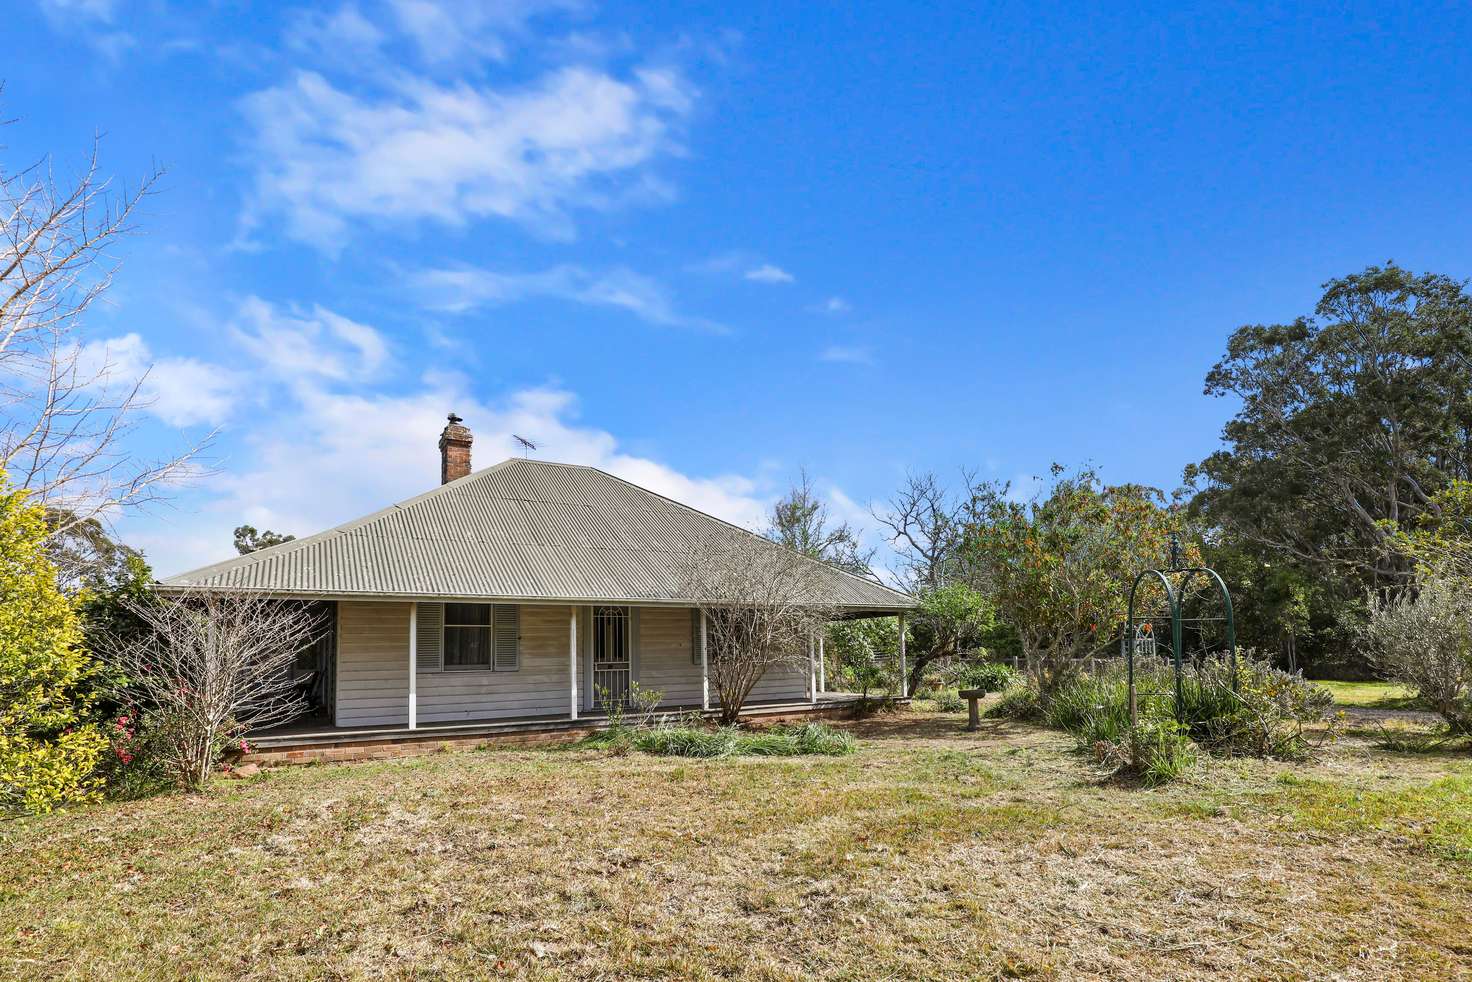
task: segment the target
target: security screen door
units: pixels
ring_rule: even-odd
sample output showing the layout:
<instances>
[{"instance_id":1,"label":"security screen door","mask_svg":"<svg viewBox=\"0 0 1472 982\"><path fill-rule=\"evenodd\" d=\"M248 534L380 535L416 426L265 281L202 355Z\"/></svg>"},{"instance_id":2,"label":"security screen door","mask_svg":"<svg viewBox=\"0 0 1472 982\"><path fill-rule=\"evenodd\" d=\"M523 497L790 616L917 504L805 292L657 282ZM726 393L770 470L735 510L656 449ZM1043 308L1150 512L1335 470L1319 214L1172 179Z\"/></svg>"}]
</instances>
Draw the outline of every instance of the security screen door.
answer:
<instances>
[{"instance_id":1,"label":"security screen door","mask_svg":"<svg viewBox=\"0 0 1472 982\"><path fill-rule=\"evenodd\" d=\"M628 607L600 606L594 608L591 636L595 709L605 709L612 704L627 704L631 678L630 641L630 612Z\"/></svg>"}]
</instances>

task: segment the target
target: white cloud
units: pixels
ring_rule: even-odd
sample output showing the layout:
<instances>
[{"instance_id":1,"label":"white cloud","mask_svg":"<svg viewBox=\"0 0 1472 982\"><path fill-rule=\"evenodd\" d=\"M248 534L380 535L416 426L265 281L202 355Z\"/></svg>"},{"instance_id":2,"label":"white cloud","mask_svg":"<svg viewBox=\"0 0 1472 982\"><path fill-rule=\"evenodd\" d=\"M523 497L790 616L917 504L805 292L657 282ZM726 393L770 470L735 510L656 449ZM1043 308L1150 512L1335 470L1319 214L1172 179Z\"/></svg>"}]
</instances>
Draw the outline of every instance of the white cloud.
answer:
<instances>
[{"instance_id":1,"label":"white cloud","mask_svg":"<svg viewBox=\"0 0 1472 982\"><path fill-rule=\"evenodd\" d=\"M831 296L813 308L814 311L830 315L837 315L845 313L852 309L850 303L840 296Z\"/></svg>"},{"instance_id":2,"label":"white cloud","mask_svg":"<svg viewBox=\"0 0 1472 982\"><path fill-rule=\"evenodd\" d=\"M86 344L79 353L79 366L86 375L105 373L107 387L115 392L128 388L140 380L139 396L147 412L172 425L219 424L231 414L243 388L244 378L237 373L197 359L173 357L156 358L138 333L130 333L120 337Z\"/></svg>"},{"instance_id":3,"label":"white cloud","mask_svg":"<svg viewBox=\"0 0 1472 982\"><path fill-rule=\"evenodd\" d=\"M388 354L387 346L379 331L316 305L306 311L284 311L253 295L243 302L231 327L233 337L275 377L284 378L315 376L339 381L368 379L376 375L383 366Z\"/></svg>"},{"instance_id":4,"label":"white cloud","mask_svg":"<svg viewBox=\"0 0 1472 982\"><path fill-rule=\"evenodd\" d=\"M40 0L41 9L46 16L59 26L66 24L68 20L88 20L109 23L113 20L118 0Z\"/></svg>"},{"instance_id":5,"label":"white cloud","mask_svg":"<svg viewBox=\"0 0 1472 982\"><path fill-rule=\"evenodd\" d=\"M84 40L110 61L116 61L129 49L137 45L137 38L124 31L111 29L117 10L117 0L40 0L40 9L53 30L70 37Z\"/></svg>"},{"instance_id":6,"label":"white cloud","mask_svg":"<svg viewBox=\"0 0 1472 982\"><path fill-rule=\"evenodd\" d=\"M334 11L317 8L299 10L290 15L283 40L289 48L333 63L350 64L376 58L387 37L354 3L344 3Z\"/></svg>"},{"instance_id":7,"label":"white cloud","mask_svg":"<svg viewBox=\"0 0 1472 982\"><path fill-rule=\"evenodd\" d=\"M660 194L660 185L645 172L648 164L680 150L676 132L693 107L694 90L677 72L645 68L623 78L590 68L570 67L554 71L526 87L507 90L463 83L446 85L398 74L378 97L346 92L316 72L302 71L280 85L246 96L241 106L253 130L254 202L244 219L248 228L259 227L270 214L282 219L287 234L333 253L341 247L352 223L431 221L451 226L497 216L551 237L571 237L576 209L607 209L635 196Z\"/></svg>"},{"instance_id":8,"label":"white cloud","mask_svg":"<svg viewBox=\"0 0 1472 982\"><path fill-rule=\"evenodd\" d=\"M181 506L164 515L135 520L126 537L143 547L161 576L232 556L230 530L243 522L303 536L352 519L436 486L439 464L436 440L449 410L460 413L475 433L474 459L477 469L521 453L510 434L522 434L538 444L538 458L594 466L689 505L750 528L760 527L770 501L762 483L736 474L691 477L655 459L623 451L613 434L576 423L576 399L569 391L553 388L521 389L493 402L474 396L465 377L440 373L424 375L415 391L407 394L343 394L315 384L298 386L283 415L262 422L250 436L250 462L231 465L206 484L206 503L192 512Z\"/></svg>"},{"instance_id":9,"label":"white cloud","mask_svg":"<svg viewBox=\"0 0 1472 982\"><path fill-rule=\"evenodd\" d=\"M870 365L874 363L874 355L872 349L867 346L849 345L829 345L820 352L819 359L825 362Z\"/></svg>"},{"instance_id":10,"label":"white cloud","mask_svg":"<svg viewBox=\"0 0 1472 982\"><path fill-rule=\"evenodd\" d=\"M1018 473L1008 483L1006 498L1010 501L1018 503L1029 503L1035 500L1046 488L1046 483L1041 477L1025 473Z\"/></svg>"},{"instance_id":11,"label":"white cloud","mask_svg":"<svg viewBox=\"0 0 1472 982\"><path fill-rule=\"evenodd\" d=\"M747 271L744 275L745 280L769 284L781 284L794 282L795 278L792 274L772 264L763 264Z\"/></svg>"},{"instance_id":12,"label":"white cloud","mask_svg":"<svg viewBox=\"0 0 1472 982\"><path fill-rule=\"evenodd\" d=\"M503 272L471 267L423 270L411 276L411 281L427 308L461 314L481 307L511 304L537 298L551 298L584 305L619 308L655 325L723 332L727 328L715 322L680 312L665 286L647 276L622 268L594 272L580 266L566 264L535 272Z\"/></svg>"},{"instance_id":13,"label":"white cloud","mask_svg":"<svg viewBox=\"0 0 1472 982\"><path fill-rule=\"evenodd\" d=\"M582 5L574 0L520 0L493 2L482 0L389 0L389 6L398 26L417 46L420 54L426 61L442 63L468 58L505 59L508 54L506 38L522 31L527 21L538 15L556 10L574 10Z\"/></svg>"}]
</instances>

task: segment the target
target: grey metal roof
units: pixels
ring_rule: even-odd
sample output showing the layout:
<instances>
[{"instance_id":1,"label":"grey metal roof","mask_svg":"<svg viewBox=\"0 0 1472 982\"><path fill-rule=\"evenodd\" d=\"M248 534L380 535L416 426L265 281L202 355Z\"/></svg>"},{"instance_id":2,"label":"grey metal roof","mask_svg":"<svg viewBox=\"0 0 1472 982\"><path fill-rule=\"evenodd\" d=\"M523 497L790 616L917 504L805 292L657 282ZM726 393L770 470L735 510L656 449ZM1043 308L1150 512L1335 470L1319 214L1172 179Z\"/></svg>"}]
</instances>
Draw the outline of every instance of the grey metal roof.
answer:
<instances>
[{"instance_id":1,"label":"grey metal roof","mask_svg":"<svg viewBox=\"0 0 1472 982\"><path fill-rule=\"evenodd\" d=\"M245 589L285 595L511 599L568 602L679 602L680 566L693 544L712 534L751 533L591 467L512 458L337 528L162 580L161 589ZM895 612L915 606L912 597L855 575L823 565L833 604L850 612Z\"/></svg>"}]
</instances>

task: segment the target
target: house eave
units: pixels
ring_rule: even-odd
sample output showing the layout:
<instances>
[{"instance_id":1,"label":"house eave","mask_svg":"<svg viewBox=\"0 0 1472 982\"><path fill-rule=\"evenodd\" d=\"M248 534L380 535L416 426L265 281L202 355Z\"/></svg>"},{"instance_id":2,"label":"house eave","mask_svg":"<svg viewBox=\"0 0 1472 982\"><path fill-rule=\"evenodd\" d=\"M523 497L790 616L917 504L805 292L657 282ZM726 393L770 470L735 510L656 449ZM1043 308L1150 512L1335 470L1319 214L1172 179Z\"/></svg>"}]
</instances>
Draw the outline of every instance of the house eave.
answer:
<instances>
[{"instance_id":1,"label":"house eave","mask_svg":"<svg viewBox=\"0 0 1472 982\"><path fill-rule=\"evenodd\" d=\"M173 584L155 581L149 588L161 596L177 596L198 593L236 593L278 599L349 601L487 602L555 605L605 605L651 607L677 607L694 608L701 605L694 600L677 598L661 599L612 597L523 596L440 593L371 592L365 591L345 592L265 589L225 586ZM893 604L842 604L828 605L842 619L895 615L912 611L918 604L912 600Z\"/></svg>"}]
</instances>

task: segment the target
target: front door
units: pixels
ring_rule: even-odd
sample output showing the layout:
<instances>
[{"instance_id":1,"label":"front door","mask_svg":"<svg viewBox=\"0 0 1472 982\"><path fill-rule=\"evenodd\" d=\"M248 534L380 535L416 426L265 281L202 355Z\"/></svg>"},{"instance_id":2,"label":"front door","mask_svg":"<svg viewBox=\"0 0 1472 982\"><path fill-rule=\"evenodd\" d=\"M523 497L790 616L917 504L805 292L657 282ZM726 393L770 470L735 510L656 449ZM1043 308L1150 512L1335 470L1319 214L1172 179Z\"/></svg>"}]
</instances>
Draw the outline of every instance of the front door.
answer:
<instances>
[{"instance_id":1,"label":"front door","mask_svg":"<svg viewBox=\"0 0 1472 982\"><path fill-rule=\"evenodd\" d=\"M631 619L629 607L597 606L592 609L591 656L593 680L593 709L606 710L610 704L627 704L631 678Z\"/></svg>"}]
</instances>

